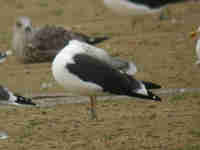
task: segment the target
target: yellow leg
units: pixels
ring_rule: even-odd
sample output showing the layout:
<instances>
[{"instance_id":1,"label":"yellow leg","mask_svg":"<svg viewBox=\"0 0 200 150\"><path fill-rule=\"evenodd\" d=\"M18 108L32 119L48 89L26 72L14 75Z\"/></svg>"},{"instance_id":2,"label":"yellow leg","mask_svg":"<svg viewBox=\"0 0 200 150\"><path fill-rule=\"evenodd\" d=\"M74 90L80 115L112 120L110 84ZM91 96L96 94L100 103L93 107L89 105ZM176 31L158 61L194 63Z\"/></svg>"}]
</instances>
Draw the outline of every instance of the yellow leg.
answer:
<instances>
[{"instance_id":1,"label":"yellow leg","mask_svg":"<svg viewBox=\"0 0 200 150\"><path fill-rule=\"evenodd\" d=\"M90 119L93 120L95 120L93 119L97 120L96 107L96 96L90 96L90 110L89 108L90 114Z\"/></svg>"}]
</instances>

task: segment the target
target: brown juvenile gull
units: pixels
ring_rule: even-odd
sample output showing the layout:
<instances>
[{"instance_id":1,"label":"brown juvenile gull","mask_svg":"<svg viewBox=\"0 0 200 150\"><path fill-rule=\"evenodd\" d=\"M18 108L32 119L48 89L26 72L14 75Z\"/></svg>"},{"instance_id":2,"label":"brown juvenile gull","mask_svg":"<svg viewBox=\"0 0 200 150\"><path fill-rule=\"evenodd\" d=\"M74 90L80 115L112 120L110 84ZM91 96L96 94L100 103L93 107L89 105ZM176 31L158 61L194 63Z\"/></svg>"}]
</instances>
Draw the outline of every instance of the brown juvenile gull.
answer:
<instances>
[{"instance_id":1,"label":"brown juvenile gull","mask_svg":"<svg viewBox=\"0 0 200 150\"><path fill-rule=\"evenodd\" d=\"M52 25L45 25L41 27L37 28L33 28L30 18L29 18L25 16L22 16L17 18L15 25L14 23L13 35L12 46L14 53L17 57L18 59L24 63L25 63L48 62L53 60L54 56L58 53L58 51L64 47L69 40L74 39L82 41L91 44L96 44L108 39L109 38L104 36L100 37L92 37L82 34L84 33L73 32L72 30L63 28L63 27Z\"/></svg>"}]
</instances>

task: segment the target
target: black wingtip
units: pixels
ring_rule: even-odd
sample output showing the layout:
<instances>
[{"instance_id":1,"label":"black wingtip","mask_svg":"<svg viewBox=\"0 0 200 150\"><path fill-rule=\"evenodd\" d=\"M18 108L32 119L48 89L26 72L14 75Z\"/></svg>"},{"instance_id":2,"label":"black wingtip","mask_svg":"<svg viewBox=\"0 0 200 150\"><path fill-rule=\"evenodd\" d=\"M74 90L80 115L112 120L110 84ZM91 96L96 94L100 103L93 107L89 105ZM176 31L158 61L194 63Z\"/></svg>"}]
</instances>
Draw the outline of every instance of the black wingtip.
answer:
<instances>
[{"instance_id":1,"label":"black wingtip","mask_svg":"<svg viewBox=\"0 0 200 150\"><path fill-rule=\"evenodd\" d=\"M145 86L146 89L160 89L161 87L162 86L151 82L146 81L142 81L142 82Z\"/></svg>"},{"instance_id":2,"label":"black wingtip","mask_svg":"<svg viewBox=\"0 0 200 150\"><path fill-rule=\"evenodd\" d=\"M147 94L149 95L145 95L137 93L133 92L135 93L132 92L127 95L129 96L135 97L147 100L157 101L161 102L162 100L160 97L149 91L147 91Z\"/></svg>"},{"instance_id":3,"label":"black wingtip","mask_svg":"<svg viewBox=\"0 0 200 150\"><path fill-rule=\"evenodd\" d=\"M18 98L17 99L15 102L19 104L27 105L31 105L35 106L36 104L33 102L32 102L31 98L27 98L17 94L14 95Z\"/></svg>"},{"instance_id":4,"label":"black wingtip","mask_svg":"<svg viewBox=\"0 0 200 150\"><path fill-rule=\"evenodd\" d=\"M161 103L162 99L160 97L149 91L148 92L148 96L154 101L160 101Z\"/></svg>"},{"instance_id":5,"label":"black wingtip","mask_svg":"<svg viewBox=\"0 0 200 150\"><path fill-rule=\"evenodd\" d=\"M92 45L100 43L106 40L111 39L109 37L105 36L101 37L94 37L90 38L87 42L90 44L94 44Z\"/></svg>"}]
</instances>

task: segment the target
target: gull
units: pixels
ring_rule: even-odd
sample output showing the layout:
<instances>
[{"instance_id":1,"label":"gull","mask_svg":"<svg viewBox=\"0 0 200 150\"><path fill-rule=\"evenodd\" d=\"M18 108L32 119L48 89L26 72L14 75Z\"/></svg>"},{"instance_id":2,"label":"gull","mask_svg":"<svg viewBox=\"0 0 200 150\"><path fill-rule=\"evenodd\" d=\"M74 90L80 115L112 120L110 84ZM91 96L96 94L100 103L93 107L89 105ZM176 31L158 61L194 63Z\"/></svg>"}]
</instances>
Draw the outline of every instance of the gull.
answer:
<instances>
[{"instance_id":1,"label":"gull","mask_svg":"<svg viewBox=\"0 0 200 150\"><path fill-rule=\"evenodd\" d=\"M71 40L56 56L53 61L52 66L52 73L55 79L58 83L64 87L67 92L77 94L75 95L90 96L90 114L91 119L97 119L96 108L96 97L98 96L110 94L131 96L132 97L137 97L143 99L157 101L161 101L161 98L157 96L147 89L142 81L137 80L124 71L117 69L104 59L102 59L101 54L95 47L83 42L76 40ZM94 53L90 53L91 50ZM93 50L90 49L93 48Z\"/></svg>"},{"instance_id":2,"label":"gull","mask_svg":"<svg viewBox=\"0 0 200 150\"><path fill-rule=\"evenodd\" d=\"M15 94L6 88L1 85L0 86L0 104L3 105L1 104L6 105L14 105L18 106L25 105L29 105L33 106L37 104L33 103L31 99L29 98L24 97L18 94ZM0 140L5 139L9 138L8 137L8 134L6 132L2 131L0 131Z\"/></svg>"},{"instance_id":3,"label":"gull","mask_svg":"<svg viewBox=\"0 0 200 150\"><path fill-rule=\"evenodd\" d=\"M12 55L12 51L10 50L5 51L7 52L0 52L0 63L2 63L6 60L7 56Z\"/></svg>"},{"instance_id":4,"label":"gull","mask_svg":"<svg viewBox=\"0 0 200 150\"><path fill-rule=\"evenodd\" d=\"M150 14L154 14L157 13L162 12L163 8L164 8L169 4L181 2L188 1L186 0L103 0L104 3L106 7L111 9L114 12L122 16L133 16L133 17ZM132 23L133 27L136 23L135 20L134 19Z\"/></svg>"},{"instance_id":5,"label":"gull","mask_svg":"<svg viewBox=\"0 0 200 150\"><path fill-rule=\"evenodd\" d=\"M9 104L18 106L21 105L35 105L37 104L33 103L31 99L29 98L24 97L18 94L12 92L6 88L1 85L0 86L0 104ZM13 53L10 51L6 51L5 53L1 52L0 55L0 63L3 63L8 55L10 55ZM0 131L0 140L5 139L9 138L8 137L8 134L6 132L2 131Z\"/></svg>"},{"instance_id":6,"label":"gull","mask_svg":"<svg viewBox=\"0 0 200 150\"><path fill-rule=\"evenodd\" d=\"M30 105L36 105L36 104L32 102L33 101L29 98L24 97L19 94L15 93L14 93L7 88L3 87L5 86L0 85L0 104L8 104L19 105L23 104ZM2 51L0 54L0 63L3 63L8 55L10 55L13 53L9 50L3 53Z\"/></svg>"},{"instance_id":7,"label":"gull","mask_svg":"<svg viewBox=\"0 0 200 150\"><path fill-rule=\"evenodd\" d=\"M197 60L195 64L198 65L200 64L200 38L198 38L196 44L196 49L195 49L197 57ZM197 36L198 34L199 32L200 34L200 26L199 26L196 31L192 32L191 35L193 37Z\"/></svg>"},{"instance_id":8,"label":"gull","mask_svg":"<svg viewBox=\"0 0 200 150\"><path fill-rule=\"evenodd\" d=\"M1 85L0 86L0 104L5 104L20 105L35 105L37 104L33 103L31 99L29 98L24 97L18 94L14 93L7 88L6 88Z\"/></svg>"},{"instance_id":9,"label":"gull","mask_svg":"<svg viewBox=\"0 0 200 150\"><path fill-rule=\"evenodd\" d=\"M86 35L82 33L74 32L72 30L63 28L63 27L52 25L45 25L41 27L33 27L30 18L25 16L22 16L18 17L15 24L14 23L13 31L12 48L14 52L14 53L21 62L25 63L44 62L48 62L52 61L54 57L58 52L61 49L65 46L68 41L72 39L76 39L82 41L92 44L96 44L108 39L109 38L104 36L100 37L91 37Z\"/></svg>"}]
</instances>

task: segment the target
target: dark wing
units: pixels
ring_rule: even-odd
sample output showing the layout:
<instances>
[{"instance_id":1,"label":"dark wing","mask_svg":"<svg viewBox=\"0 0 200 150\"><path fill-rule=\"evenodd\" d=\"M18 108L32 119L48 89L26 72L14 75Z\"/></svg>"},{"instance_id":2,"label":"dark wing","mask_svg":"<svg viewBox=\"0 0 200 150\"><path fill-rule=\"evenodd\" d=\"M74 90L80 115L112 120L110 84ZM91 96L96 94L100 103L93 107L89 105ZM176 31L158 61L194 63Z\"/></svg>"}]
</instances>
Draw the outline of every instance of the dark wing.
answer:
<instances>
[{"instance_id":1,"label":"dark wing","mask_svg":"<svg viewBox=\"0 0 200 150\"><path fill-rule=\"evenodd\" d=\"M176 3L187 1L188 0L128 0L126 1L130 1L130 2L139 4L148 6L150 8L160 8L167 4Z\"/></svg>"},{"instance_id":2,"label":"dark wing","mask_svg":"<svg viewBox=\"0 0 200 150\"><path fill-rule=\"evenodd\" d=\"M116 70L109 65L97 59L92 57L85 54L77 54L79 55L75 55L73 59L74 59L75 63L71 64L67 64L66 67L70 72L77 76L82 80L89 82L95 83L103 88L104 92L107 92L115 94L132 96L150 99L155 99L152 97L135 93L133 92L136 90L141 88L140 83L136 80L134 78L130 79L130 76L127 76L127 75Z\"/></svg>"},{"instance_id":3,"label":"dark wing","mask_svg":"<svg viewBox=\"0 0 200 150\"><path fill-rule=\"evenodd\" d=\"M9 95L8 91L2 86L0 84L0 100L8 100L10 96Z\"/></svg>"}]
</instances>

